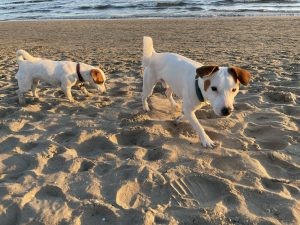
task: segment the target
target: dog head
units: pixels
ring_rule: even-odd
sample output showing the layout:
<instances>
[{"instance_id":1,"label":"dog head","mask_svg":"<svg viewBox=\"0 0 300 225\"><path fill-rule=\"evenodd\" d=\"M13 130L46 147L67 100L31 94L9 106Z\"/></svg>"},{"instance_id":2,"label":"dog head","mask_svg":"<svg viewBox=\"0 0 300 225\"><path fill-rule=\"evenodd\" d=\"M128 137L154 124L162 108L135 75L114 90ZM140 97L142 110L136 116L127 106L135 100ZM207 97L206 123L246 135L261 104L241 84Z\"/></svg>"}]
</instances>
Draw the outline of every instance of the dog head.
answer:
<instances>
[{"instance_id":1,"label":"dog head","mask_svg":"<svg viewBox=\"0 0 300 225\"><path fill-rule=\"evenodd\" d=\"M233 110L234 99L237 94L239 90L239 84L248 85L250 81L251 74L247 71L238 67L229 67L207 66L203 66L196 69L197 77L201 77L204 82L204 89L205 95L208 99L211 104L216 115L221 116L229 116Z\"/></svg>"},{"instance_id":2,"label":"dog head","mask_svg":"<svg viewBox=\"0 0 300 225\"><path fill-rule=\"evenodd\" d=\"M99 68L98 68L91 69L90 74L90 75L92 79L91 85L102 93L105 93L106 91L105 83L106 79L106 77L103 71Z\"/></svg>"}]
</instances>

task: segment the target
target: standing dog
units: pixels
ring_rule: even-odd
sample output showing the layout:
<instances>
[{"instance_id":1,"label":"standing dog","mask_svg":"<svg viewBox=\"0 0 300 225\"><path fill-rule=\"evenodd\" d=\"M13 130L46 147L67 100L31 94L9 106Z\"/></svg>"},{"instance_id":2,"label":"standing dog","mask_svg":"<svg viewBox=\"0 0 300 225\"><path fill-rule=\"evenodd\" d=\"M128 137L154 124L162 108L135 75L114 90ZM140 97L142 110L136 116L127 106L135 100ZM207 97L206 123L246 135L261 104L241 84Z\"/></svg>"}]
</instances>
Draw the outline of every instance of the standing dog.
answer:
<instances>
[{"instance_id":1,"label":"standing dog","mask_svg":"<svg viewBox=\"0 0 300 225\"><path fill-rule=\"evenodd\" d=\"M84 94L89 95L90 94L83 85L84 82L89 82L91 85L102 93L106 91L105 84L106 78L104 72L100 69L83 63L79 63L68 61L55 61L44 59L39 58L31 56L30 54L23 50L18 50L16 54L17 56L17 61L19 65L19 69L16 75L18 82L19 89L18 94L19 102L21 105L25 103L24 93L31 89L33 96L38 98L37 90L36 89L38 84L40 80L55 86L60 86L64 92L66 96L70 102L74 102L74 98L72 97L71 88L73 86L81 83L80 87Z\"/></svg>"},{"instance_id":2,"label":"standing dog","mask_svg":"<svg viewBox=\"0 0 300 225\"><path fill-rule=\"evenodd\" d=\"M177 123L183 119L187 119L200 137L203 146L208 147L213 147L214 143L205 132L203 128L196 117L194 112L202 106L201 102L209 102L212 106L214 113L219 116L229 116L233 110L234 99L239 90L239 84L248 85L251 76L249 72L240 68L236 67L203 66L202 64L175 53L156 53L153 47L153 40L149 37L144 37L143 42L143 57L142 64L144 69L143 80L143 87L142 98L143 108L146 112L150 110L146 99L152 94L154 86L158 82L162 82L167 89L166 94L173 107L177 106L172 96L173 91L178 96L183 98L183 115L176 119Z\"/></svg>"}]
</instances>

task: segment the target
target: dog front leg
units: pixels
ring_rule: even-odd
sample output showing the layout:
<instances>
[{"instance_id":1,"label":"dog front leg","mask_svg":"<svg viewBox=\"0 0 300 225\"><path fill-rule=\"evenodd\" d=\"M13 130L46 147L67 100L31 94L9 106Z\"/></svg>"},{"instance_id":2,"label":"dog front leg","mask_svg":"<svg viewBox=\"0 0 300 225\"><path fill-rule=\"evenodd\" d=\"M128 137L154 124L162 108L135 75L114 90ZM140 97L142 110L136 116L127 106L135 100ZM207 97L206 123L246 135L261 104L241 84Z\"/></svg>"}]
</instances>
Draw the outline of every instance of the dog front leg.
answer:
<instances>
[{"instance_id":1,"label":"dog front leg","mask_svg":"<svg viewBox=\"0 0 300 225\"><path fill-rule=\"evenodd\" d=\"M91 97L92 95L90 92L89 93L85 86L81 85L80 86L81 91L82 91L86 96Z\"/></svg>"},{"instance_id":2,"label":"dog front leg","mask_svg":"<svg viewBox=\"0 0 300 225\"><path fill-rule=\"evenodd\" d=\"M18 90L17 91L19 102L19 104L22 106L24 106L26 103L24 95L24 91L23 93L20 89Z\"/></svg>"},{"instance_id":3,"label":"dog front leg","mask_svg":"<svg viewBox=\"0 0 300 225\"><path fill-rule=\"evenodd\" d=\"M72 95L71 91L71 87L67 87L65 86L61 88L63 89L62 90L64 91L65 95L68 99L70 102L75 102L75 101Z\"/></svg>"},{"instance_id":4,"label":"dog front leg","mask_svg":"<svg viewBox=\"0 0 300 225\"><path fill-rule=\"evenodd\" d=\"M214 143L209 137L206 133L204 129L200 123L195 115L194 111L190 111L184 110L184 117L190 122L192 126L200 137L202 145L205 147L210 147L210 148L214 147L215 144Z\"/></svg>"}]
</instances>

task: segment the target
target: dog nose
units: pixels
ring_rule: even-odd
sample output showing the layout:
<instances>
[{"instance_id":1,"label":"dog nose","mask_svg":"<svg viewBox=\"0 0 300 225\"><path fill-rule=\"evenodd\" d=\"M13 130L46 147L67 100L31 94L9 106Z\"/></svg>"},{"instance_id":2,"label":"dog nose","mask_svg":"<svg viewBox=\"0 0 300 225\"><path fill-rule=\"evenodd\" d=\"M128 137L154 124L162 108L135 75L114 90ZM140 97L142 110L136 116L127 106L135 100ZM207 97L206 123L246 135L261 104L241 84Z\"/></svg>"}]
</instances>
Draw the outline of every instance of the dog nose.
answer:
<instances>
[{"instance_id":1,"label":"dog nose","mask_svg":"<svg viewBox=\"0 0 300 225\"><path fill-rule=\"evenodd\" d=\"M223 116L227 116L231 114L232 110L232 108L228 107L224 107L221 111L221 112Z\"/></svg>"}]
</instances>

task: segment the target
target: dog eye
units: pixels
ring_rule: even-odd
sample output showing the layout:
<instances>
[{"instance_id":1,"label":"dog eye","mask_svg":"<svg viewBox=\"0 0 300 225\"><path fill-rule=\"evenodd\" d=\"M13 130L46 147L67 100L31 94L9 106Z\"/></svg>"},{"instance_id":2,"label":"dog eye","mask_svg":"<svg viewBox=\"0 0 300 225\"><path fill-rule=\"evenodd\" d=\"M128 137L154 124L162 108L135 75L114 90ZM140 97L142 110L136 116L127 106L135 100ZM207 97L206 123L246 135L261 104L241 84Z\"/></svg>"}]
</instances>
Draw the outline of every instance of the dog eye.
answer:
<instances>
[{"instance_id":1,"label":"dog eye","mask_svg":"<svg viewBox=\"0 0 300 225\"><path fill-rule=\"evenodd\" d=\"M217 87L213 87L215 86L211 87L212 91L217 91Z\"/></svg>"},{"instance_id":2,"label":"dog eye","mask_svg":"<svg viewBox=\"0 0 300 225\"><path fill-rule=\"evenodd\" d=\"M233 87L232 92L235 92L236 90L236 88L234 88Z\"/></svg>"}]
</instances>

